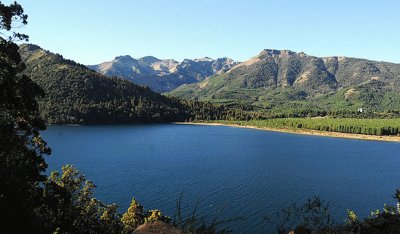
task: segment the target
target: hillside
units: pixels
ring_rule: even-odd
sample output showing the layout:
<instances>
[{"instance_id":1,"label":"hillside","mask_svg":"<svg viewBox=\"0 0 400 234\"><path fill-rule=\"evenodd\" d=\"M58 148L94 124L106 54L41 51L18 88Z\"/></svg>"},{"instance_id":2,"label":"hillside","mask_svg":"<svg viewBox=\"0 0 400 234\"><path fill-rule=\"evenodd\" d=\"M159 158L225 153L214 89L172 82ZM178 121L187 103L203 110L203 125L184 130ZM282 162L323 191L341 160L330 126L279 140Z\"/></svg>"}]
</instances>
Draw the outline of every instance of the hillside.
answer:
<instances>
[{"instance_id":1,"label":"hillside","mask_svg":"<svg viewBox=\"0 0 400 234\"><path fill-rule=\"evenodd\" d=\"M44 89L46 96L39 101L41 114L48 123L105 123L116 122L120 123L129 122L181 121L190 117L186 106L176 99L166 97L154 92L147 88L136 85L126 80L115 78L109 78L93 71L82 65L78 64L73 61L64 59L61 55L55 54L40 48L39 46L27 44L20 45L20 53L26 65L25 73L29 76Z\"/></svg>"},{"instance_id":2,"label":"hillside","mask_svg":"<svg viewBox=\"0 0 400 234\"><path fill-rule=\"evenodd\" d=\"M211 76L225 72L237 64L238 63L228 58L219 58L215 60L207 57L198 59L186 59L180 62L170 59L166 59L162 60L151 56L144 57L136 59L128 55L124 56L117 56L114 60L96 65L90 65L87 67L104 75L121 77L130 81L136 84L145 85L157 92L168 92L183 84L189 84L201 81Z\"/></svg>"},{"instance_id":3,"label":"hillside","mask_svg":"<svg viewBox=\"0 0 400 234\"><path fill-rule=\"evenodd\" d=\"M310 112L338 112L357 111L360 107L369 112L400 111L400 64L372 61L364 59L341 57L318 57L310 56L304 53L298 53L287 50L263 50L257 56L237 65L225 73L214 76L196 84L184 85L172 91L170 95L211 101L215 103L244 104L250 104L260 109L271 113L282 114L288 114Z\"/></svg>"}]
</instances>

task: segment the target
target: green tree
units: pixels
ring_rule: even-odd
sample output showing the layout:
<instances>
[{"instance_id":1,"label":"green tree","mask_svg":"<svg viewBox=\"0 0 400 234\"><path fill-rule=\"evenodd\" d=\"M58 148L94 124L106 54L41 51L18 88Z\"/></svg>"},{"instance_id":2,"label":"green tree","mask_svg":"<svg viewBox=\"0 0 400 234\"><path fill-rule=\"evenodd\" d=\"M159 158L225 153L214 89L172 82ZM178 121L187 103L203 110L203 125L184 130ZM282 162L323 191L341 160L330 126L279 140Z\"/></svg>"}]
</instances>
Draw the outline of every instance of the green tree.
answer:
<instances>
[{"instance_id":1,"label":"green tree","mask_svg":"<svg viewBox=\"0 0 400 234\"><path fill-rule=\"evenodd\" d=\"M61 176L57 171L52 172L50 176L44 185L44 204L40 213L42 217L42 223L46 232L73 233L120 233L122 229L122 225L120 220L120 216L117 212L117 204L107 205L93 197L93 190L95 186L92 182L88 180L75 168L70 165L62 166L62 172Z\"/></svg>"},{"instance_id":2,"label":"green tree","mask_svg":"<svg viewBox=\"0 0 400 234\"><path fill-rule=\"evenodd\" d=\"M47 166L43 158L43 154L49 154L50 150L38 132L45 129L45 123L39 118L37 98L44 95L43 91L28 77L21 73L25 67L18 52L18 45L12 41L17 40L27 40L28 36L15 31L19 26L27 24L27 16L20 5L16 3L7 6L0 2L0 134L0 214L1 218L0 227L0 232L34 232L40 229L35 211L40 207L42 190L38 185L47 178L41 174ZM20 225L12 225L17 220Z\"/></svg>"},{"instance_id":3,"label":"green tree","mask_svg":"<svg viewBox=\"0 0 400 234\"><path fill-rule=\"evenodd\" d=\"M171 218L162 214L160 210L156 209L157 210L151 210L147 211L147 214L145 218L145 222L149 222L160 221L167 223L169 223L171 220Z\"/></svg>"},{"instance_id":4,"label":"green tree","mask_svg":"<svg viewBox=\"0 0 400 234\"><path fill-rule=\"evenodd\" d=\"M163 221L161 222L169 223L171 220L171 218L162 214L158 209L154 210L150 210L145 213L144 210L143 206L138 203L134 197L131 202L130 206L127 211L123 215L121 219L121 221L123 225L123 233L133 233L136 228L141 225L148 222Z\"/></svg>"},{"instance_id":5,"label":"green tree","mask_svg":"<svg viewBox=\"0 0 400 234\"><path fill-rule=\"evenodd\" d=\"M131 233L140 225L144 223L145 219L144 211L143 206L138 203L135 198L133 198L129 207L126 213L124 213L121 220L124 226L123 231L125 233Z\"/></svg>"}]
</instances>

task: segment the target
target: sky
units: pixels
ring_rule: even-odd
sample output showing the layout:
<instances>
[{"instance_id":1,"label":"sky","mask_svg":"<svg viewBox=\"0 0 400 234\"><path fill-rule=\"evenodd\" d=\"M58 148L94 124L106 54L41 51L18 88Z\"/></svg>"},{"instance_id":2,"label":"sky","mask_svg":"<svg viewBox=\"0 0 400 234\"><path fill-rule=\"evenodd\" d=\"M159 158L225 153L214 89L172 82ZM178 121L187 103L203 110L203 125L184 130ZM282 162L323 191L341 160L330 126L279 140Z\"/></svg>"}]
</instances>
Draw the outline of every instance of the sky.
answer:
<instances>
[{"instance_id":1,"label":"sky","mask_svg":"<svg viewBox=\"0 0 400 234\"><path fill-rule=\"evenodd\" d=\"M83 64L96 64L111 60L118 55L130 55L137 58L149 55L164 59L170 58L180 61L186 58L198 58L207 56L212 58L227 57L240 61L244 61L257 54L263 49L289 49L296 52L302 52L316 56L348 56L400 63L400 0L394 0L200 0L41 0L17 0L23 7L28 17L28 24L20 30L30 36L30 42ZM13 1L1 1L8 4Z\"/></svg>"}]
</instances>

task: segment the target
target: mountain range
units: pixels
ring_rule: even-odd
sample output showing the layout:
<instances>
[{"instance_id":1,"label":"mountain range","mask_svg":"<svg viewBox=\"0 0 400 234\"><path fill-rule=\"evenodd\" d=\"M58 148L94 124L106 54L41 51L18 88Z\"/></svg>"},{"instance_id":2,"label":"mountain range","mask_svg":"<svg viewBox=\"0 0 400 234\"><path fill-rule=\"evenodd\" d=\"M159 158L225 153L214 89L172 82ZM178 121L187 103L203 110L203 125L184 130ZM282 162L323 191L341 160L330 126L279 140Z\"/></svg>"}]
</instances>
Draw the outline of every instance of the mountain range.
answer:
<instances>
[{"instance_id":1,"label":"mountain range","mask_svg":"<svg viewBox=\"0 0 400 234\"><path fill-rule=\"evenodd\" d=\"M265 49L255 56L244 62L239 63L227 58L217 59L204 58L191 60L187 59L180 62L173 60L162 60L149 56L138 59L127 56L120 56L109 62L89 67L64 59L61 55L52 53L35 45L23 44L20 48L20 53L26 65L26 73L46 91L47 95L40 103L42 116L50 123L85 123L108 122L171 121L185 120L192 117L194 107L197 113L217 113L215 107L176 99L175 97L191 100L206 101L244 110L269 113L278 116L303 116L308 113L353 112L362 109L371 113L400 112L400 64L345 57L317 57L288 50L279 50ZM172 90L164 96L138 84L143 84L160 92Z\"/></svg>"},{"instance_id":2,"label":"mountain range","mask_svg":"<svg viewBox=\"0 0 400 234\"><path fill-rule=\"evenodd\" d=\"M198 83L183 85L172 91L170 95L187 98L191 98L225 104L239 103L251 105L262 110L280 112L288 110L299 112L310 109L329 111L356 110L360 108L365 108L371 111L387 111L400 109L400 64L389 63L349 57L317 57L308 55L302 52L298 53L288 50L281 50L265 49L255 56L244 62L237 64L225 73L215 75Z\"/></svg>"},{"instance_id":3,"label":"mountain range","mask_svg":"<svg viewBox=\"0 0 400 234\"><path fill-rule=\"evenodd\" d=\"M25 65L25 69L23 73L29 77L43 89L45 96L38 100L40 115L48 124L88 124L111 123L132 123L155 122L179 122L191 120L226 119L234 116L238 119L250 118L244 110L228 108L224 106L201 102L194 100L184 100L173 97L169 97L153 91L147 87L135 84L125 79L105 76L71 60L66 59L61 55L53 53L33 44L20 44L19 49L20 56Z\"/></svg>"},{"instance_id":4,"label":"mountain range","mask_svg":"<svg viewBox=\"0 0 400 234\"><path fill-rule=\"evenodd\" d=\"M189 84L201 81L211 76L222 73L227 71L238 63L228 58L219 58L215 60L207 57L196 59L185 59L181 62L171 59L160 59L150 56L143 57L138 59L133 58L128 55L116 57L114 60L95 65L88 65L89 68L107 76L117 76L131 81L136 84L148 86L151 89L157 92L167 92L172 90L183 84Z\"/></svg>"},{"instance_id":5,"label":"mountain range","mask_svg":"<svg viewBox=\"0 0 400 234\"><path fill-rule=\"evenodd\" d=\"M91 70L86 67L71 60L64 59L62 56L43 49L36 45L28 44L21 44L19 51L21 56L26 66L25 73L45 91L46 96L39 100L39 107L41 116L50 124L69 123L80 123L84 124L101 123L121 123L144 122L179 121L183 121L191 117L190 109L186 105L175 98L170 98L154 92L147 88L136 85L126 80L114 77L108 77Z\"/></svg>"}]
</instances>

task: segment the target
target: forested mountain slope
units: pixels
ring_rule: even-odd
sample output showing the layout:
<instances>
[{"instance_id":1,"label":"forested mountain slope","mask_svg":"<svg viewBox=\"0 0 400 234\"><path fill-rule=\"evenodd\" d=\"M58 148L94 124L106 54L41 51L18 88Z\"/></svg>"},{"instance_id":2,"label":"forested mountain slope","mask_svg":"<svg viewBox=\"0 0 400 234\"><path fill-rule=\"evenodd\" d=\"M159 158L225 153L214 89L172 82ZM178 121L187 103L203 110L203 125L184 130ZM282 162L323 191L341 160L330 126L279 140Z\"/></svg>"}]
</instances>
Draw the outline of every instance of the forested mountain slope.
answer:
<instances>
[{"instance_id":1,"label":"forested mountain slope","mask_svg":"<svg viewBox=\"0 0 400 234\"><path fill-rule=\"evenodd\" d=\"M171 92L174 96L211 101L217 103L234 103L250 104L266 111L278 113L288 113L313 111L355 111L361 108L372 112L395 111L400 110L400 64L374 61L363 59L343 57L325 57L321 58L307 55L303 53L297 53L287 50L263 50L256 56L243 63L238 64L226 73L214 76L196 84L184 85Z\"/></svg>"},{"instance_id":2,"label":"forested mountain slope","mask_svg":"<svg viewBox=\"0 0 400 234\"><path fill-rule=\"evenodd\" d=\"M39 46L27 44L20 45L20 53L26 65L25 73L44 89L46 96L39 101L41 114L48 123L84 123L135 122L174 121L182 121L190 117L186 106L176 99L166 97L154 92L147 88L136 85L124 79L110 78L95 72L82 65L78 64L73 61L64 59L61 55L55 54L40 48Z\"/></svg>"}]
</instances>

